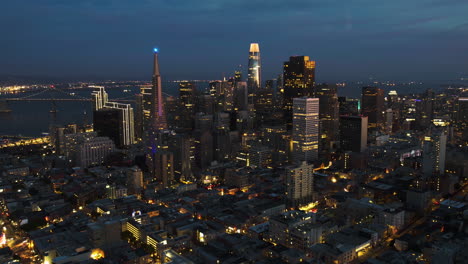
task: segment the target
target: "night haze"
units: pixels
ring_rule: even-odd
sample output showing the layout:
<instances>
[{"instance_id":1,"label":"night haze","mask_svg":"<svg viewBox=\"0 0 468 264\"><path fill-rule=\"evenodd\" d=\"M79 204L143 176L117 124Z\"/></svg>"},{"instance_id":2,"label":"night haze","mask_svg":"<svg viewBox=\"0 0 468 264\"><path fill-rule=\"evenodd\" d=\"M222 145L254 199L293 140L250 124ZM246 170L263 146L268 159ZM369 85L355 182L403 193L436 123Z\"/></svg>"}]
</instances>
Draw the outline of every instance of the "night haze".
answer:
<instances>
[{"instance_id":1,"label":"night haze","mask_svg":"<svg viewBox=\"0 0 468 264\"><path fill-rule=\"evenodd\" d=\"M0 30L2 34L0 74L5 75L46 76L66 78L119 79L148 79L151 73L148 66L151 62L149 54L154 46L160 48L160 59L165 80L176 79L220 79L223 75L230 76L240 63L246 72L247 63L245 58L250 42L258 42L262 50L264 79L275 78L282 68L282 63L292 55L307 55L317 62L318 81L365 80L371 77L381 80L420 80L424 81L460 79L468 74L468 17L468 2L460 0L369 1L319 1L315 0L265 1L221 1L217 0L201 1L172 1L88 0L76 1L56 0L34 1L19 0L3 2L0 12Z\"/></svg>"}]
</instances>

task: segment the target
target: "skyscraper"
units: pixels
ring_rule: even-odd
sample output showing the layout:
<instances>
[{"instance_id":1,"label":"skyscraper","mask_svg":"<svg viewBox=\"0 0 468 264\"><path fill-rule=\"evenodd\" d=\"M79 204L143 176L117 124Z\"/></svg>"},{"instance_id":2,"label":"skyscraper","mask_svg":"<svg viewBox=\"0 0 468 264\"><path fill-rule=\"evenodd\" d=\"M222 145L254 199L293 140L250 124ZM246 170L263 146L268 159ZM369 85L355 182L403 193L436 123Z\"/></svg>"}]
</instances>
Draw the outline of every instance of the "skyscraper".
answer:
<instances>
[{"instance_id":1,"label":"skyscraper","mask_svg":"<svg viewBox=\"0 0 468 264\"><path fill-rule=\"evenodd\" d=\"M167 157L169 154L158 154L168 148L163 139L163 130L167 130L167 122L164 107L162 92L161 76L160 75L158 57L158 49L154 48L154 58L152 84L150 95L150 102L144 102L144 106L150 106L150 114L149 121L146 128L147 159L146 161L152 178L156 179L163 183L163 187L167 187L168 182L166 175L171 175L170 170L173 170L172 166L170 167L164 167L166 162L161 162L169 159L160 157Z\"/></svg>"},{"instance_id":2,"label":"skyscraper","mask_svg":"<svg viewBox=\"0 0 468 264\"><path fill-rule=\"evenodd\" d=\"M119 127L119 119L120 111L116 109L106 108L101 109L93 112L93 129L97 132L99 136L104 136L108 137L113 140L116 146L120 147L123 145L121 141L120 133L121 129Z\"/></svg>"},{"instance_id":3,"label":"skyscraper","mask_svg":"<svg viewBox=\"0 0 468 264\"><path fill-rule=\"evenodd\" d=\"M256 94L255 111L257 123L257 125L262 125L271 115L274 108L274 99L273 97L274 93L273 89L274 84L274 80L267 80L264 88L258 89L257 93Z\"/></svg>"},{"instance_id":4,"label":"skyscraper","mask_svg":"<svg viewBox=\"0 0 468 264\"><path fill-rule=\"evenodd\" d=\"M243 81L242 80L242 73L241 69L237 70L235 72L234 78L236 83L237 82Z\"/></svg>"},{"instance_id":5,"label":"skyscraper","mask_svg":"<svg viewBox=\"0 0 468 264\"><path fill-rule=\"evenodd\" d=\"M319 98L319 105L320 127L320 145L321 151L325 152L329 152L332 148L333 143L338 140L339 124L339 105L337 93L337 85L321 84L316 89L316 97Z\"/></svg>"},{"instance_id":6,"label":"skyscraper","mask_svg":"<svg viewBox=\"0 0 468 264\"><path fill-rule=\"evenodd\" d=\"M167 128L167 124L163 101L162 90L161 76L160 75L158 57L158 50L159 49L155 48L153 54L154 52L154 61L152 81L151 99L152 103L151 114L151 126L153 131L165 129Z\"/></svg>"},{"instance_id":7,"label":"skyscraper","mask_svg":"<svg viewBox=\"0 0 468 264\"><path fill-rule=\"evenodd\" d=\"M108 101L108 96L104 88L105 87L96 87L92 94L94 100L93 109L94 107L93 120L94 128L99 136L106 136L112 139L118 147L129 146L135 142L135 129L133 109L130 104L125 104Z\"/></svg>"},{"instance_id":8,"label":"skyscraper","mask_svg":"<svg viewBox=\"0 0 468 264\"><path fill-rule=\"evenodd\" d=\"M369 128L375 128L382 125L384 120L384 90L380 88L374 87L362 87L362 115L368 116L368 124Z\"/></svg>"},{"instance_id":9,"label":"skyscraper","mask_svg":"<svg viewBox=\"0 0 468 264\"><path fill-rule=\"evenodd\" d=\"M99 110L103 108L108 101L108 95L103 86L91 86L89 87L94 89L93 93L92 91L93 103L93 110Z\"/></svg>"},{"instance_id":10,"label":"skyscraper","mask_svg":"<svg viewBox=\"0 0 468 264\"><path fill-rule=\"evenodd\" d=\"M136 98L136 104L140 104L137 108L140 110L139 115L140 115L139 120L141 117L141 137L143 141L143 142L147 143L148 142L150 123L151 125L151 121L152 95L152 86L151 84L147 84L140 87L140 94L141 95Z\"/></svg>"},{"instance_id":11,"label":"skyscraper","mask_svg":"<svg viewBox=\"0 0 468 264\"><path fill-rule=\"evenodd\" d=\"M425 176L430 176L433 174L438 174L443 175L445 172L446 148L447 140L447 134L442 130L433 130L429 136L425 136L423 144L423 172Z\"/></svg>"},{"instance_id":12,"label":"skyscraper","mask_svg":"<svg viewBox=\"0 0 468 264\"><path fill-rule=\"evenodd\" d=\"M234 110L236 111L240 111L247 110L249 102L248 101L249 96L246 82L237 82L235 87L234 88L234 96L233 100L234 102Z\"/></svg>"},{"instance_id":13,"label":"skyscraper","mask_svg":"<svg viewBox=\"0 0 468 264\"><path fill-rule=\"evenodd\" d=\"M308 56L291 56L289 61L284 63L283 74L283 109L285 112L285 116L288 124L291 124L292 120L292 116L293 98L302 97L304 96L309 97L313 97L313 88L315 84L315 61L310 61Z\"/></svg>"},{"instance_id":14,"label":"skyscraper","mask_svg":"<svg viewBox=\"0 0 468 264\"><path fill-rule=\"evenodd\" d=\"M179 83L179 96L182 106L189 112L187 113L192 113L195 111L196 91L195 82L183 81Z\"/></svg>"},{"instance_id":15,"label":"skyscraper","mask_svg":"<svg viewBox=\"0 0 468 264\"><path fill-rule=\"evenodd\" d=\"M454 111L456 115L455 117L456 121L457 121L455 125L457 129L457 130L461 132L462 141L466 143L468 143L468 97L462 97L458 98L456 106L457 106L456 111Z\"/></svg>"},{"instance_id":16,"label":"skyscraper","mask_svg":"<svg viewBox=\"0 0 468 264\"><path fill-rule=\"evenodd\" d=\"M173 183L174 179L174 156L172 152L164 151L158 151L155 155L154 157L156 165L155 168L155 173L154 173L156 177L155 179L161 184L162 184L163 189L168 187Z\"/></svg>"},{"instance_id":17,"label":"skyscraper","mask_svg":"<svg viewBox=\"0 0 468 264\"><path fill-rule=\"evenodd\" d=\"M293 129L292 133L293 147L293 161L304 161L311 162L317 160L318 156L319 125L319 98L312 98L302 97L293 99Z\"/></svg>"},{"instance_id":18,"label":"skyscraper","mask_svg":"<svg viewBox=\"0 0 468 264\"><path fill-rule=\"evenodd\" d=\"M303 161L300 165L296 165L292 166L286 168L286 196L290 205L294 206L303 205L312 202L313 196L313 165Z\"/></svg>"},{"instance_id":19,"label":"skyscraper","mask_svg":"<svg viewBox=\"0 0 468 264\"><path fill-rule=\"evenodd\" d=\"M190 149L190 136L187 134L176 134L171 137L171 142L169 148L173 153L174 169L173 168L175 180L178 180L186 182L188 181L192 181L193 179L191 164Z\"/></svg>"},{"instance_id":20,"label":"skyscraper","mask_svg":"<svg viewBox=\"0 0 468 264\"><path fill-rule=\"evenodd\" d=\"M340 122L339 126L340 148L344 151L350 151L359 153L365 151L367 143L368 117L358 116L340 116Z\"/></svg>"},{"instance_id":21,"label":"skyscraper","mask_svg":"<svg viewBox=\"0 0 468 264\"><path fill-rule=\"evenodd\" d=\"M248 71L248 76L247 85L249 97L249 104L254 104L254 96L257 91L261 86L261 68L260 51L258 43L251 43L249 52Z\"/></svg>"},{"instance_id":22,"label":"skyscraper","mask_svg":"<svg viewBox=\"0 0 468 264\"><path fill-rule=\"evenodd\" d=\"M141 142L143 140L144 132L144 119L143 110L144 112L143 106L143 102L144 102L143 98L143 94L139 94L135 95L135 110L134 114L135 126L135 137L137 142Z\"/></svg>"}]
</instances>

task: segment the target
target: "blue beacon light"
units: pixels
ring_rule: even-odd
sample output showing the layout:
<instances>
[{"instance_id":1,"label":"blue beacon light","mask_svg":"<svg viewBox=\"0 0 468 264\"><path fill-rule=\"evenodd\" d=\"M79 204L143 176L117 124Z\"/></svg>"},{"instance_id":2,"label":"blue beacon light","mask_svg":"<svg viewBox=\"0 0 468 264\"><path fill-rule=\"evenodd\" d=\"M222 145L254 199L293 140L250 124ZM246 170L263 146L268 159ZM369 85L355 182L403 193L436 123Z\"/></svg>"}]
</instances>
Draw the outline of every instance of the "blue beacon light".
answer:
<instances>
[{"instance_id":1,"label":"blue beacon light","mask_svg":"<svg viewBox=\"0 0 468 264\"><path fill-rule=\"evenodd\" d=\"M158 48L155 48L153 49L154 53L158 53Z\"/></svg>"}]
</instances>

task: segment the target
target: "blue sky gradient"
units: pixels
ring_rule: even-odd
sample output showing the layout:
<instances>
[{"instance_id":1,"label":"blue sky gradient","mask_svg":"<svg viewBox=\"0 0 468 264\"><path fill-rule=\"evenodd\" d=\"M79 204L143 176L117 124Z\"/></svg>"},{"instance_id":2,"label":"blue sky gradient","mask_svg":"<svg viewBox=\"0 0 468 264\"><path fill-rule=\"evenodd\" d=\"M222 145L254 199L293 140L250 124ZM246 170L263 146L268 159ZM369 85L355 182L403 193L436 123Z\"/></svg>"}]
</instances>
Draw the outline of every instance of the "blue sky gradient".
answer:
<instances>
[{"instance_id":1,"label":"blue sky gradient","mask_svg":"<svg viewBox=\"0 0 468 264\"><path fill-rule=\"evenodd\" d=\"M7 74L77 78L91 78L149 79L151 74L151 53L154 45L160 48L161 71L165 79L219 79L224 75L230 77L239 64L246 66L249 42L260 42L264 79L272 78L282 71L282 63L292 55L307 55L317 61L317 81L364 80L371 77L382 80L441 80L468 77L468 0L347 0L238 0L232 1L214 0L11 0L0 3L0 74Z\"/></svg>"}]
</instances>

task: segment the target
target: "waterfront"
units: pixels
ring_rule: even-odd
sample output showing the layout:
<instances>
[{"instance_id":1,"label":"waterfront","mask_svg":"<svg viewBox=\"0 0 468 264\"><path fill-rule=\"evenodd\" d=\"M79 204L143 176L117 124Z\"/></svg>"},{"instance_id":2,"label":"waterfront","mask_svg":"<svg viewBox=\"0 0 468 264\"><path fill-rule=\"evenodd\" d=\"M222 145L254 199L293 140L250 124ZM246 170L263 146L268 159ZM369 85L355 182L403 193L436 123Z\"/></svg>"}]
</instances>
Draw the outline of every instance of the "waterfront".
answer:
<instances>
[{"instance_id":1,"label":"waterfront","mask_svg":"<svg viewBox=\"0 0 468 264\"><path fill-rule=\"evenodd\" d=\"M0 135L16 135L36 137L49 132L49 127L54 124L67 124L71 123L84 124L92 124L92 102L86 101L8 101L8 107L13 111L6 113L0 113ZM139 92L139 87L128 87L120 88L108 89L109 97L114 98L130 97ZM92 89L70 89L65 91L82 97L91 98ZM47 92L34 98L61 98L65 97L57 92ZM23 97L37 92L27 92L21 94L5 95L0 98L13 97ZM57 109L55 113L50 112L53 108Z\"/></svg>"},{"instance_id":2,"label":"waterfront","mask_svg":"<svg viewBox=\"0 0 468 264\"><path fill-rule=\"evenodd\" d=\"M8 108L12 110L11 112L0 113L0 135L18 135L30 137L37 137L49 132L50 126L54 124L66 125L72 123L81 124L92 124L92 103L88 101L8 101ZM400 84L396 86L387 85L383 87L387 92L391 90L397 90L399 94L404 94L420 92L428 88L438 89L442 88L440 84L428 84L406 85ZM139 86L135 86L121 85L123 86L106 87L110 99L123 98L133 99L133 95L139 93ZM353 83L339 89L340 96L347 96L358 97L363 83ZM91 98L92 88L82 88L80 89L69 89L63 90L68 93L87 98ZM163 82L163 86L167 94L178 96L178 82ZM57 92L49 91L33 97L36 98L72 98L72 96ZM23 97L37 93L37 90L16 93L0 95L0 99L5 98L12 98ZM202 91L206 90L208 86L208 82L198 82L197 87L198 91ZM50 113L53 108L57 109L55 113Z\"/></svg>"}]
</instances>

